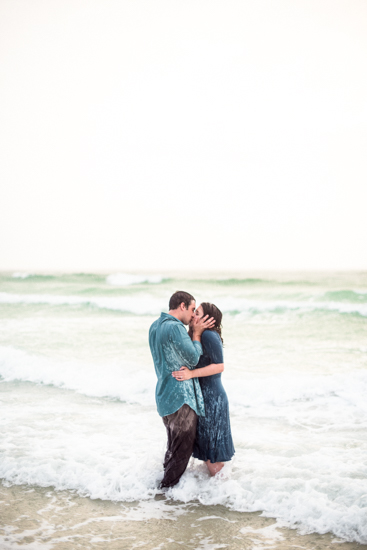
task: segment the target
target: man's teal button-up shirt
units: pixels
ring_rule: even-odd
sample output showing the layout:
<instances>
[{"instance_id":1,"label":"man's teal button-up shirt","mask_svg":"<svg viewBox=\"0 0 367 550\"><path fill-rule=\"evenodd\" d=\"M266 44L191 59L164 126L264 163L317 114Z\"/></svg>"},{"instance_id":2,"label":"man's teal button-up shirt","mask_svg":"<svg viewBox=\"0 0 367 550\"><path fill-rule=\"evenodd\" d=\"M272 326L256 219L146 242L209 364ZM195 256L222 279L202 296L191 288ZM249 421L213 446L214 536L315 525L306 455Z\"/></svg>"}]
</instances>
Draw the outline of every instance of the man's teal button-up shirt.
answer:
<instances>
[{"instance_id":1,"label":"man's teal button-up shirt","mask_svg":"<svg viewBox=\"0 0 367 550\"><path fill-rule=\"evenodd\" d=\"M151 325L149 333L149 343L158 380L156 388L156 400L159 416L166 416L175 412L184 404L188 404L199 416L205 416L204 403L199 382L197 378L181 381L176 380L170 373L179 369L184 365L191 369L196 366L202 353L202 346L199 342L191 340L183 323L169 314L164 313Z\"/></svg>"}]
</instances>

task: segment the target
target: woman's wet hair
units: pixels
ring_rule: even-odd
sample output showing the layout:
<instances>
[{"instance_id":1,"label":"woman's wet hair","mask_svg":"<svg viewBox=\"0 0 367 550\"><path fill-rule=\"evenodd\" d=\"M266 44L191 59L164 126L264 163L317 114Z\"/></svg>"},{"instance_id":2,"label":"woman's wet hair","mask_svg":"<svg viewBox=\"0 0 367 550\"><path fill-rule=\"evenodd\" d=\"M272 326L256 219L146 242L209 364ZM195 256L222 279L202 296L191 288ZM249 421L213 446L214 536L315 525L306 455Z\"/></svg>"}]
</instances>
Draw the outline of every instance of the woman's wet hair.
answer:
<instances>
[{"instance_id":1,"label":"woman's wet hair","mask_svg":"<svg viewBox=\"0 0 367 550\"><path fill-rule=\"evenodd\" d=\"M204 315L202 316L208 315L214 318L215 323L214 327L206 330L213 330L219 334L219 336L223 344L222 331L222 312L215 305L208 302L204 302L200 304L203 309ZM190 326L189 333L191 339L193 332Z\"/></svg>"},{"instance_id":2,"label":"woman's wet hair","mask_svg":"<svg viewBox=\"0 0 367 550\"><path fill-rule=\"evenodd\" d=\"M214 304L205 302L204 303L200 303L203 309L203 316L207 315L210 317L208 318L213 317L215 321L215 326L208 330L216 331L219 335L221 339L221 340L223 344L223 340L221 332L222 330L222 314L221 312Z\"/></svg>"}]
</instances>

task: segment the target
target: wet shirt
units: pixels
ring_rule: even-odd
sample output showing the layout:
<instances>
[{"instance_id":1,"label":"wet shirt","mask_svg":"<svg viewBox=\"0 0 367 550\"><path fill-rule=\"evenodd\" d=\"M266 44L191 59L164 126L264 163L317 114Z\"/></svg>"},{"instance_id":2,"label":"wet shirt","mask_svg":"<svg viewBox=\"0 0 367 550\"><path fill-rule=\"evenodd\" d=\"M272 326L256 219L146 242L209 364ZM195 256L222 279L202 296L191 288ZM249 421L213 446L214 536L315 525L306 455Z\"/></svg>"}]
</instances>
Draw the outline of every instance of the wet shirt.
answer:
<instances>
[{"instance_id":1,"label":"wet shirt","mask_svg":"<svg viewBox=\"0 0 367 550\"><path fill-rule=\"evenodd\" d=\"M197 378L183 381L176 380L171 373L185 366L191 369L196 366L202 353L202 346L199 342L191 340L183 323L169 314L163 313L151 326L149 332L149 343L158 380L156 388L156 399L157 409L160 416L166 416L175 412L184 404L189 405L200 417L205 415L204 403L200 386Z\"/></svg>"}]
</instances>

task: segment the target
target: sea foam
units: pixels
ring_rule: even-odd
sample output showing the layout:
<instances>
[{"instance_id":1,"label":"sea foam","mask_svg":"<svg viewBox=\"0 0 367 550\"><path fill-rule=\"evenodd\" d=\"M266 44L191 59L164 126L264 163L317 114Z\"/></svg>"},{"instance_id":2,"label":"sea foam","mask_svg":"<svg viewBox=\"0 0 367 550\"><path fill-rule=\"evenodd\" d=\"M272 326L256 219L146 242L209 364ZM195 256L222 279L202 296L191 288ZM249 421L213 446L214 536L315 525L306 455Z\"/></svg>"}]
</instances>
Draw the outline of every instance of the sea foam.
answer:
<instances>
[{"instance_id":1,"label":"sea foam","mask_svg":"<svg viewBox=\"0 0 367 550\"><path fill-rule=\"evenodd\" d=\"M32 275L32 274L25 272L14 272L12 275L13 278L25 279L33 276Z\"/></svg>"},{"instance_id":2,"label":"sea foam","mask_svg":"<svg viewBox=\"0 0 367 550\"><path fill-rule=\"evenodd\" d=\"M76 295L36 294L20 294L1 292L0 297L0 303L9 304L34 304L54 306L75 306L103 309L141 315L158 315L167 309L167 297L158 297L150 295L108 296L99 296L87 297ZM367 303L351 303L345 302L306 300L302 301L286 300L260 300L226 297L221 297L212 299L223 313L234 314L240 314L250 316L267 313L282 314L289 312L301 313L326 312L334 312L342 314L352 314L367 317Z\"/></svg>"},{"instance_id":3,"label":"sea foam","mask_svg":"<svg viewBox=\"0 0 367 550\"><path fill-rule=\"evenodd\" d=\"M264 378L248 374L239 377L229 371L225 373L225 386L230 399L232 412L240 416L245 415L263 419L276 417L281 418L289 425L302 425L306 430L317 431L340 429L367 429L367 372L363 370L357 370L350 372L319 376L288 372ZM4 381L26 381L74 391L89 396L117 399L123 402L155 406L154 396L156 377L151 362L143 367L132 362L128 364L117 361L98 364L90 362L51 359L8 346L0 346L0 375Z\"/></svg>"},{"instance_id":4,"label":"sea foam","mask_svg":"<svg viewBox=\"0 0 367 550\"><path fill-rule=\"evenodd\" d=\"M157 284L161 283L163 281L163 277L159 275L145 275L122 273L118 273L114 274L111 274L106 277L106 282L111 285L122 286L126 286L140 284L144 283Z\"/></svg>"},{"instance_id":5,"label":"sea foam","mask_svg":"<svg viewBox=\"0 0 367 550\"><path fill-rule=\"evenodd\" d=\"M110 362L106 364L96 364L79 361L72 361L49 359L45 357L31 354L11 347L0 346L0 376L6 381L25 381L74 391L89 396L117 399L123 402L154 405L154 399L155 375L153 371L144 372L133 363L128 365L120 362Z\"/></svg>"},{"instance_id":6,"label":"sea foam","mask_svg":"<svg viewBox=\"0 0 367 550\"><path fill-rule=\"evenodd\" d=\"M193 460L177 486L167 492L166 498L185 503L198 501L205 505L222 505L234 510L245 512L263 511L264 515L277 518L290 527L297 527L303 532L332 533L347 540L367 543L367 492L365 451L361 445L365 432L361 425L351 429L353 408L345 408L346 426L336 425L331 433L319 432L310 425L309 429L299 423L301 411L293 411L293 424L284 420L283 408L297 402L299 390L292 396L292 384L287 397L260 416L258 407L244 401L242 411L238 410L238 402L231 410L231 421L236 453L233 463L226 465L221 475L210 479L204 464ZM162 477L162 461L165 449L165 430L155 408L88 397L70 392L66 395L56 388L45 392L44 387L13 382L1 382L8 385L2 395L3 414L0 419L0 427L4 435L1 448L0 477L10 484L28 484L74 490L83 496L118 501L151 500L158 492L159 481ZM326 402L313 401L313 408L327 410L333 395L329 395ZM309 387L310 408L317 391ZM236 384L246 388L247 382L238 380ZM230 402L237 399L229 392ZM10 384L16 384L13 392Z\"/></svg>"},{"instance_id":7,"label":"sea foam","mask_svg":"<svg viewBox=\"0 0 367 550\"><path fill-rule=\"evenodd\" d=\"M29 304L38 305L84 307L102 309L140 315L153 315L158 314L166 308L166 299L156 298L149 295L136 297L134 296L123 296L111 297L107 296L93 297L86 297L75 295L39 294L28 294L0 293L0 303L9 304Z\"/></svg>"}]
</instances>

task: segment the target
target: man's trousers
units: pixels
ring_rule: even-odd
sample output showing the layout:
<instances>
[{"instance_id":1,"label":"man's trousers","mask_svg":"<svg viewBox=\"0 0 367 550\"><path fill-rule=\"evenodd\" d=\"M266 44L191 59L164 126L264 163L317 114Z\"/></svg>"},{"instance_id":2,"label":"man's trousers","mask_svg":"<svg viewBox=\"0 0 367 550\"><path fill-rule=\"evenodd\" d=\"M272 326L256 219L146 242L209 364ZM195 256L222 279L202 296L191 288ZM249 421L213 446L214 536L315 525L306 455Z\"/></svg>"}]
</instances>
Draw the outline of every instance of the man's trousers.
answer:
<instances>
[{"instance_id":1,"label":"man's trousers","mask_svg":"<svg viewBox=\"0 0 367 550\"><path fill-rule=\"evenodd\" d=\"M159 487L171 487L177 484L179 480L186 468L193 451L193 447L196 435L197 415L194 410L190 408L188 404L184 404L179 410L172 414L163 417L163 421L166 427L168 440L167 445L167 449L164 460L164 477Z\"/></svg>"}]
</instances>

